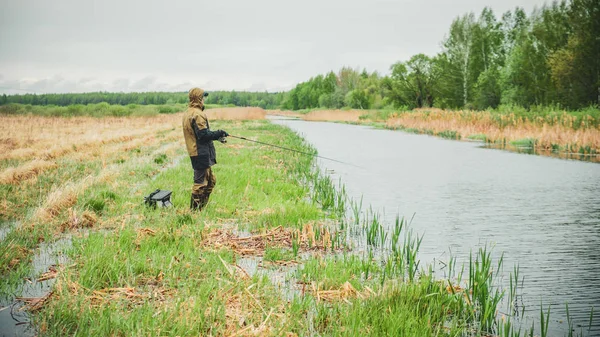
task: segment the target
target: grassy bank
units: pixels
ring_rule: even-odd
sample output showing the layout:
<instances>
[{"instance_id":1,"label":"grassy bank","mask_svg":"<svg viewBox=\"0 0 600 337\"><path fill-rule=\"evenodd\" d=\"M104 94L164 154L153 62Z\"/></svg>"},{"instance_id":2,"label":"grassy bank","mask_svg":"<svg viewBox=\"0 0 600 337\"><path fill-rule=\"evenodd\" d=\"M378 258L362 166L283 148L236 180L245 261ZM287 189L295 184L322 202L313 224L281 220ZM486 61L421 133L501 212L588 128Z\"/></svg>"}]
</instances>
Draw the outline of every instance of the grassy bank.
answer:
<instances>
[{"instance_id":1,"label":"grassy bank","mask_svg":"<svg viewBox=\"0 0 600 337\"><path fill-rule=\"evenodd\" d=\"M497 316L498 304L504 293L495 287L495 276L502 262L492 262L486 249L474 254L464 273L451 266L446 279L436 279L426 266L420 266L417 257L421 238L399 217L391 233L385 233L378 217L353 201L349 206L343 191L312 168L312 158L248 142L231 140L226 144L216 144L219 164L214 167L218 183L205 211L192 214L188 209L192 173L178 127L180 115L170 115L148 140L142 134L122 143L105 142L92 157L76 152L65 152L53 159L59 162L26 178L2 182L3 197L19 192L34 200L18 210L3 214L2 227L13 221L19 222L0 243L3 295L17 293L24 276L34 281L45 275L33 275L29 261L41 241L51 242L69 234L73 243L67 254L70 261L55 268L53 291L40 298L25 300L40 335L129 335L284 336L341 336L372 335L438 336L525 335ZM288 129L260 120L230 121L214 120L210 126L227 130L231 134L309 152L314 150ZM158 188L173 190L174 208L152 210L142 205L143 196ZM353 209L353 220L342 217L347 207ZM366 251L354 251L355 240L360 240ZM7 159L6 170L23 165ZM517 292L514 286L507 292L509 301ZM144 121L151 126L154 117Z\"/></svg>"}]
</instances>

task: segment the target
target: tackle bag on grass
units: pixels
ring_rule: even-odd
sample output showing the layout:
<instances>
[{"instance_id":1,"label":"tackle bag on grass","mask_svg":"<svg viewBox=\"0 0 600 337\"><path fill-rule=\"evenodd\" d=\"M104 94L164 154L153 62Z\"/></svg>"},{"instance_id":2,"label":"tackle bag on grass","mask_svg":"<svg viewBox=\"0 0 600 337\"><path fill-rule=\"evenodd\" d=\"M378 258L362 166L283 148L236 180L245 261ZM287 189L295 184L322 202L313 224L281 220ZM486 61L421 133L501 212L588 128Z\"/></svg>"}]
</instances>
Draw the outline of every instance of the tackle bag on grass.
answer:
<instances>
[{"instance_id":1,"label":"tackle bag on grass","mask_svg":"<svg viewBox=\"0 0 600 337\"><path fill-rule=\"evenodd\" d=\"M156 208L158 204L162 207L169 207L173 206L170 199L172 192L167 190L163 190L157 189L144 198L144 203L149 207Z\"/></svg>"}]
</instances>

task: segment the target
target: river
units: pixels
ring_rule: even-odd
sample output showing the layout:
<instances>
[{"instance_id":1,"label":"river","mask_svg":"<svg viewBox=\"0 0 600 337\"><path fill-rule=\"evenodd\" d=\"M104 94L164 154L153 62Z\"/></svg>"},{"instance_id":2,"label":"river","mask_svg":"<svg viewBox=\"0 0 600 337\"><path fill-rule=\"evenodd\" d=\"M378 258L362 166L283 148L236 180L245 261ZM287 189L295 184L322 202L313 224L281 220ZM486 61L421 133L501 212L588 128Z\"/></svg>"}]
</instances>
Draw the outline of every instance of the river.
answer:
<instances>
[{"instance_id":1,"label":"river","mask_svg":"<svg viewBox=\"0 0 600 337\"><path fill-rule=\"evenodd\" d=\"M508 285L508 274L515 264L519 266L524 285L520 292L525 311L524 329L540 316L540 303L551 306L549 336L561 336L567 333L565 306L566 302L578 334L583 328L584 336L600 336L600 271L600 164L517 153L482 147L480 143L453 141L430 136L345 124L272 118L272 122L287 126L302 136L323 155L352 165L319 159L318 167L329 172L334 182L341 180L349 196L356 200L363 198L363 208L370 206L383 215L389 229L397 214L409 219L415 215L410 228L424 236L419 256L423 264L447 261L451 254L465 264L470 251L476 252L479 247L493 247L493 254L497 259L504 252L504 285ZM596 305L592 327L588 332L591 308Z\"/></svg>"}]
</instances>

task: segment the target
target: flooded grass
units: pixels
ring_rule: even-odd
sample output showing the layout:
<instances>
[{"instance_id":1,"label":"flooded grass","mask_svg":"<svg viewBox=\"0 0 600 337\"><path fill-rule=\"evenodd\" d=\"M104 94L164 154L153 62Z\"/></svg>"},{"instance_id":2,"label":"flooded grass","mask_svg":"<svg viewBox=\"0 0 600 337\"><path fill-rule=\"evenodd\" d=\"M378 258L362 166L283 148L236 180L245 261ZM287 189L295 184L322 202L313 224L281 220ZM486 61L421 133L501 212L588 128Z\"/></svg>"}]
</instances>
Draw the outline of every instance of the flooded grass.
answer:
<instances>
[{"instance_id":1,"label":"flooded grass","mask_svg":"<svg viewBox=\"0 0 600 337\"><path fill-rule=\"evenodd\" d=\"M219 163L214 169L218 182L208 205L200 214L188 210L192 173L179 133L171 127L181 116L174 115L151 145L137 146L138 135L121 144L106 142L89 161L80 161L76 151L62 154L60 165L38 173L36 180L54 182L35 193L26 190L39 188L36 184L3 184L5 200L17 185L20 195L36 200L6 216L15 224L0 243L2 281L0 291L5 296L22 297L23 278L56 280L50 290L34 299L23 300L37 335L105 335L350 336L361 335L454 336L524 336L515 321L497 317L505 292L494 283L503 259L494 262L486 248L471 257L467 275L449 276L459 269L451 259L448 279L436 279L430 267L421 265L417 257L423 236L411 231L410 222L398 216L389 234L380 215L371 209L364 213L362 201L349 200L341 182L333 182L327 174L313 167L313 158L254 143L230 140L227 144L216 144ZM247 138L309 152L315 152L296 133L262 120L232 120L216 120L210 125ZM58 269L37 270L30 260L41 241L52 243L69 234L71 244L62 255L65 262ZM173 190L173 208L146 208L142 197L157 188ZM509 293L511 307L516 309L519 275L516 271ZM81 173L61 181L71 166ZM549 312L542 311L541 332L547 324ZM124 154L122 149L129 141L133 148ZM246 269L247 261L253 261L254 267Z\"/></svg>"}]
</instances>

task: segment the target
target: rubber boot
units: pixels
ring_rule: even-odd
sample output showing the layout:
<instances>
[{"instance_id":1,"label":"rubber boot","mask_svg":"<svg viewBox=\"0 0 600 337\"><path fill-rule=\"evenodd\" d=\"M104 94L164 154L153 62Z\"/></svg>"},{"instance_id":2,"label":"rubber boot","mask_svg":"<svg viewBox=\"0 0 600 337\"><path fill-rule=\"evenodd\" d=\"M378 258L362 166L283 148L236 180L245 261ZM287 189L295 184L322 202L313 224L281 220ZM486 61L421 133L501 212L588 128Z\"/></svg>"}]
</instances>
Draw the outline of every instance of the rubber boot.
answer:
<instances>
[{"instance_id":1,"label":"rubber boot","mask_svg":"<svg viewBox=\"0 0 600 337\"><path fill-rule=\"evenodd\" d=\"M199 205L199 210L203 209L206 205L207 205L210 194L205 193L201 195L200 194Z\"/></svg>"},{"instance_id":2,"label":"rubber boot","mask_svg":"<svg viewBox=\"0 0 600 337\"><path fill-rule=\"evenodd\" d=\"M196 194L192 194L191 197L190 208L191 210L200 211L204 205L202 205L202 195Z\"/></svg>"}]
</instances>

